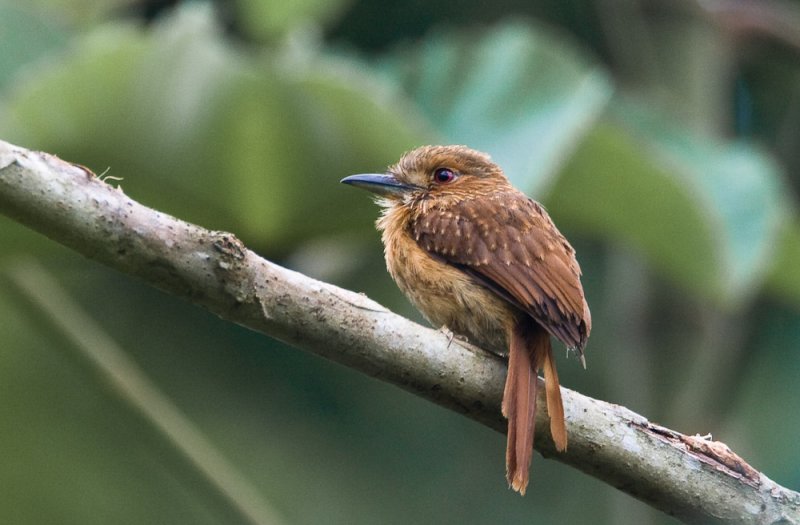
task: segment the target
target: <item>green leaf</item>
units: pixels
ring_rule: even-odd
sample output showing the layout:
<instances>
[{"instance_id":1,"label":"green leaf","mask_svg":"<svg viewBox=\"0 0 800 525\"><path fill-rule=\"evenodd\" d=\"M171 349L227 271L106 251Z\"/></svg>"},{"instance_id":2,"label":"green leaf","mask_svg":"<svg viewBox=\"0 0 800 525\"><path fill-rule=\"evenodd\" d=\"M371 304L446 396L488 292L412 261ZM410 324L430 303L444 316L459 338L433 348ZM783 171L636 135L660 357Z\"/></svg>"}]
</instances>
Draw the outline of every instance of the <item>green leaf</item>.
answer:
<instances>
[{"instance_id":1,"label":"green leaf","mask_svg":"<svg viewBox=\"0 0 800 525\"><path fill-rule=\"evenodd\" d=\"M375 207L364 204L369 199L366 195L340 185L338 180L352 173L383 169L403 152L419 142L424 134L413 119L413 109L404 113L380 98L375 81L350 65L329 58L317 57L307 64L293 64L291 72L279 67L253 81L240 83L221 106L211 129L226 129L226 147L218 150L209 163L232 175L230 208L237 211L241 231L264 239L290 241L356 228L370 228L376 213Z\"/></svg>"},{"instance_id":2,"label":"green leaf","mask_svg":"<svg viewBox=\"0 0 800 525\"><path fill-rule=\"evenodd\" d=\"M220 86L236 75L241 67L215 39L208 11L194 7L180 12L176 17L148 32L131 25L111 24L76 42L71 53L18 84L9 99L3 133L13 142L46 150L122 179L121 186L149 204L192 219L210 215L226 217L217 197L223 184L215 178L203 178L202 167L191 151L196 148L197 130L202 129Z\"/></svg>"},{"instance_id":3,"label":"green leaf","mask_svg":"<svg viewBox=\"0 0 800 525\"><path fill-rule=\"evenodd\" d=\"M599 116L609 99L612 89L607 74L563 36L541 26L515 24L501 25L481 35L470 32L433 34L417 48L396 53L379 66L385 74L399 82L447 142L462 143L490 153L517 186L534 193L550 181Z\"/></svg>"},{"instance_id":4,"label":"green leaf","mask_svg":"<svg viewBox=\"0 0 800 525\"><path fill-rule=\"evenodd\" d=\"M567 225L594 231L618 242L629 243L641 249L655 267L664 271L687 290L735 306L761 284L776 246L779 229L788 212L780 171L767 155L746 143L727 143L695 135L654 114L615 105L615 118L595 128L573 158L548 198L554 214Z\"/></svg>"},{"instance_id":5,"label":"green leaf","mask_svg":"<svg viewBox=\"0 0 800 525\"><path fill-rule=\"evenodd\" d=\"M609 120L604 120L589 135L567 165L547 196L546 203L556 222L563 228L602 236L614 242L634 246L644 254L652 265L690 289L705 295L714 295L719 293L715 270L719 258L713 244L713 232L699 203L690 191L667 170L642 153L641 145L630 131Z\"/></svg>"},{"instance_id":6,"label":"green leaf","mask_svg":"<svg viewBox=\"0 0 800 525\"><path fill-rule=\"evenodd\" d=\"M299 26L313 22L321 23L330 20L340 13L351 0L294 0L290 2L282 0L237 0L235 3L238 20L244 32L254 38L264 40L284 35Z\"/></svg>"},{"instance_id":7,"label":"green leaf","mask_svg":"<svg viewBox=\"0 0 800 525\"><path fill-rule=\"evenodd\" d=\"M89 28L101 20L113 17L117 17L128 12L132 13L139 7L129 0L28 0L24 2L17 2L13 0L0 0L11 3L23 4L29 9L34 10L51 20L57 20L59 24L66 25L76 28Z\"/></svg>"},{"instance_id":8,"label":"green leaf","mask_svg":"<svg viewBox=\"0 0 800 525\"><path fill-rule=\"evenodd\" d=\"M2 52L0 52L0 88L5 87L14 77L23 66L34 63L51 52L60 48L65 44L68 35L65 29L59 25L39 14L28 5L23 6L13 5L0 1L0 40L2 40Z\"/></svg>"},{"instance_id":9,"label":"green leaf","mask_svg":"<svg viewBox=\"0 0 800 525\"><path fill-rule=\"evenodd\" d=\"M643 143L644 151L676 177L696 199L714 235L708 240L713 246L719 266L715 268L715 284L722 299L739 301L761 285L777 246L781 226L789 216L789 204L781 170L769 155L749 143L737 141L726 142L694 134L659 116L653 112L618 106L623 121Z\"/></svg>"},{"instance_id":10,"label":"green leaf","mask_svg":"<svg viewBox=\"0 0 800 525\"><path fill-rule=\"evenodd\" d=\"M375 213L364 195L340 186L337 181L351 173L383 168L423 137L412 111L386 97L377 82L338 59L308 54L253 57L224 42L207 5L187 5L148 31L125 25L110 25L78 42L71 54L39 74L28 77L8 99L7 118L2 124L5 137L24 146L43 149L122 179L120 185L135 198L153 207L211 228L233 230L249 242L262 243L275 250L285 249L307 236L345 230L356 225L368 229ZM361 214L348 212L356 202Z\"/></svg>"},{"instance_id":11,"label":"green leaf","mask_svg":"<svg viewBox=\"0 0 800 525\"><path fill-rule=\"evenodd\" d=\"M793 220L784 224L780 237L779 246L775 254L766 284L769 291L776 296L791 301L795 304L800 304L800 220L795 216Z\"/></svg>"}]
</instances>

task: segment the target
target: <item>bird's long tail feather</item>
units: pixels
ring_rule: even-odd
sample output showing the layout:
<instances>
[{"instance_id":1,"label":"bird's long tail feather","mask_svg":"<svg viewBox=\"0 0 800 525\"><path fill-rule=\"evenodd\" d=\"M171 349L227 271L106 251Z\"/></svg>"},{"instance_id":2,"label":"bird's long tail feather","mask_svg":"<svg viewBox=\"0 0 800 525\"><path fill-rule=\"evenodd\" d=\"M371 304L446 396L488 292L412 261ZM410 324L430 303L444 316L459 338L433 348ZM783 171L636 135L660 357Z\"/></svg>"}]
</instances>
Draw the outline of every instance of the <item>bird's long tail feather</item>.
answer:
<instances>
[{"instance_id":1,"label":"bird's long tail feather","mask_svg":"<svg viewBox=\"0 0 800 525\"><path fill-rule=\"evenodd\" d=\"M506 474L509 485L515 490L524 495L528 483L534 435L534 423L536 411L537 379L536 371L542 363L537 360L541 355L532 344L535 336L520 322L512 329L510 339L508 373L505 386L502 407L503 414L508 420L506 463Z\"/></svg>"},{"instance_id":2,"label":"bird's long tail feather","mask_svg":"<svg viewBox=\"0 0 800 525\"><path fill-rule=\"evenodd\" d=\"M546 351L544 357L544 371L546 394L547 409L550 420L550 430L556 449L560 452L564 452L567 447L567 435L563 405L560 390L560 385L549 337L547 335Z\"/></svg>"},{"instance_id":3,"label":"bird's long tail feather","mask_svg":"<svg viewBox=\"0 0 800 525\"><path fill-rule=\"evenodd\" d=\"M511 331L508 372L502 404L503 415L508 419L508 436L506 456L506 473L509 486L524 495L529 481L529 470L533 452L534 426L536 411L537 373L543 366L545 373L547 408L551 423L551 431L556 448L560 451L566 450L567 438L559 383L555 367L549 335L545 330L522 323L518 323Z\"/></svg>"}]
</instances>

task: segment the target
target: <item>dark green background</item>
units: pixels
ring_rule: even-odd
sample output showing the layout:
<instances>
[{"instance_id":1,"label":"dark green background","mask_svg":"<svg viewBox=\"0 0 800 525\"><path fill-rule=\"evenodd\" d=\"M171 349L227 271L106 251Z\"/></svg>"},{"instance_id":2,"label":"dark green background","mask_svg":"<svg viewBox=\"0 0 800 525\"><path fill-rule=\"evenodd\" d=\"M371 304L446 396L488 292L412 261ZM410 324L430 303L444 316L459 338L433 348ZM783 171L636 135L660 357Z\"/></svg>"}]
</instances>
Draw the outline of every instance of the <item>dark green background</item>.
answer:
<instances>
[{"instance_id":1,"label":"dark green background","mask_svg":"<svg viewBox=\"0 0 800 525\"><path fill-rule=\"evenodd\" d=\"M800 224L797 214L800 156L800 61L792 37L725 2L638 2L486 2L301 0L245 0L216 3L40 0L24 3L0 0L0 138L88 166L140 202L205 227L231 231L262 255L301 272L369 295L399 313L420 319L387 277L373 223L379 211L366 194L337 184L347 174L381 170L410 148L427 143L464 143L490 153L519 187L543 202L578 252L594 323L586 370L559 357L562 384L588 395L624 405L682 433L713 434L781 485L800 488L798 373L800 369ZM670 519L606 485L553 461L534 458L532 489L522 499L504 486L504 436L389 386L228 323L76 255L4 218L0 222L0 521L4 523L239 523L243 518L162 433L90 364L86 349L68 340L49 311L55 299L38 299L19 285L20 268L42 267L75 301L54 306L88 313L85 331L101 330L110 336L254 488L257 498L288 523L671 523ZM797 3L737 2L770 10L794 32L800 9Z\"/></svg>"}]
</instances>

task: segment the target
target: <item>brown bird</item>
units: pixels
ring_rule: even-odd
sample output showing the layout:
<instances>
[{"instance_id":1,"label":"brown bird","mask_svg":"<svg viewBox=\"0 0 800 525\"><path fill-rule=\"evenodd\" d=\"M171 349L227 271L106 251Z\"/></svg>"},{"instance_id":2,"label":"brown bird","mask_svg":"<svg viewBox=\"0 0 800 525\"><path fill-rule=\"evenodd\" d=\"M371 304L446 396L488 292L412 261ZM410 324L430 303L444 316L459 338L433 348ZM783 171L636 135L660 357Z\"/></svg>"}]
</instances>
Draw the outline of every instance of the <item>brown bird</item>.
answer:
<instances>
[{"instance_id":1,"label":"brown bird","mask_svg":"<svg viewBox=\"0 0 800 525\"><path fill-rule=\"evenodd\" d=\"M509 363L501 410L508 421L506 464L508 483L523 495L528 483L533 444L538 370L543 368L551 435L558 451L567 450L567 436L559 383L550 340L552 334L577 353L585 367L582 353L591 329L591 318L580 281L581 272L572 247L555 226L543 207L512 186L502 171L486 154L461 146L424 146L407 153L384 174L366 174L349 176L341 181L376 193L384 212L376 223L382 234L388 271L404 293L433 326L444 327L487 349L508 349Z\"/></svg>"}]
</instances>

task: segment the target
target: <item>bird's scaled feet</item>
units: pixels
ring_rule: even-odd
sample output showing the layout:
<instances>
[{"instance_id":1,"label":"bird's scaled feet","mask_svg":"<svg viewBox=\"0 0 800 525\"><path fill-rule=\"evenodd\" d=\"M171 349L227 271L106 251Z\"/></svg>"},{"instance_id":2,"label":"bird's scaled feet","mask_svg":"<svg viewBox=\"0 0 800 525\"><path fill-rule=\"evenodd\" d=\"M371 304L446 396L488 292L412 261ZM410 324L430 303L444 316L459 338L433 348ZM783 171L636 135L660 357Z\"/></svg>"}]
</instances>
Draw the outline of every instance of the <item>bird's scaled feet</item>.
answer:
<instances>
[{"instance_id":1,"label":"bird's scaled feet","mask_svg":"<svg viewBox=\"0 0 800 525\"><path fill-rule=\"evenodd\" d=\"M452 344L453 340L457 340L460 343L465 343L469 344L467 337L463 336L464 335L457 334L449 329L445 324L438 329L448 337L448 344L447 348L449 349L450 345Z\"/></svg>"},{"instance_id":2,"label":"bird's scaled feet","mask_svg":"<svg viewBox=\"0 0 800 525\"><path fill-rule=\"evenodd\" d=\"M477 346L469 341L468 337L461 334L458 334L449 329L445 324L438 329L448 337L448 349L454 340L462 347L475 353L488 353L507 360L507 354L502 353L487 349Z\"/></svg>"}]
</instances>

